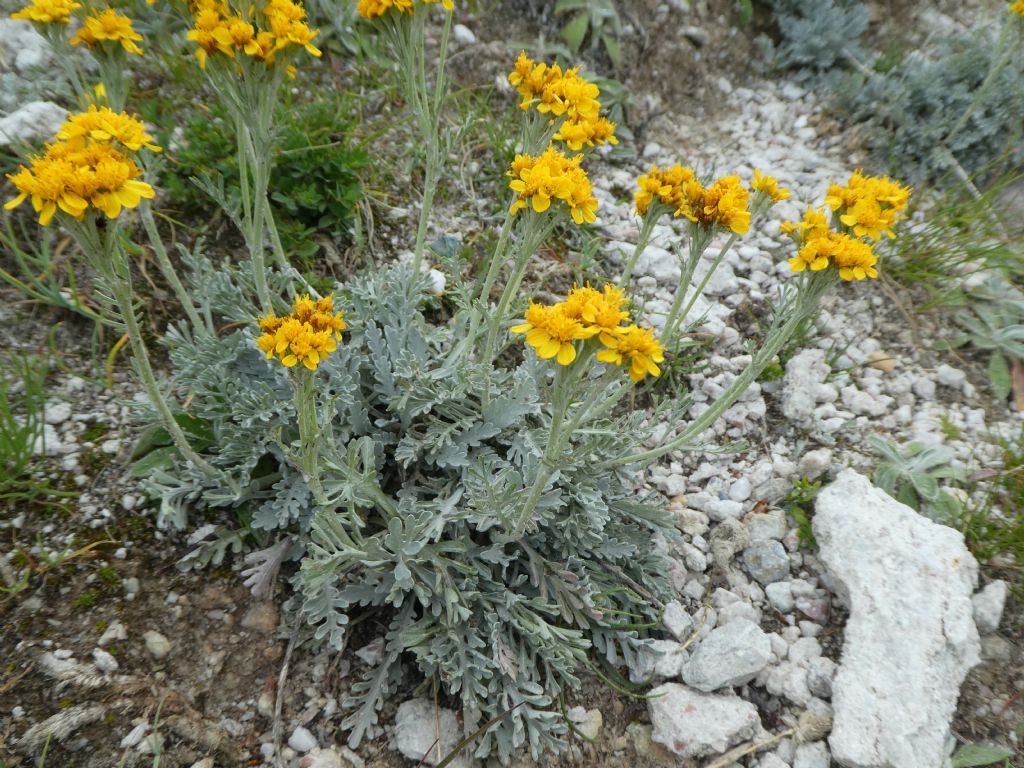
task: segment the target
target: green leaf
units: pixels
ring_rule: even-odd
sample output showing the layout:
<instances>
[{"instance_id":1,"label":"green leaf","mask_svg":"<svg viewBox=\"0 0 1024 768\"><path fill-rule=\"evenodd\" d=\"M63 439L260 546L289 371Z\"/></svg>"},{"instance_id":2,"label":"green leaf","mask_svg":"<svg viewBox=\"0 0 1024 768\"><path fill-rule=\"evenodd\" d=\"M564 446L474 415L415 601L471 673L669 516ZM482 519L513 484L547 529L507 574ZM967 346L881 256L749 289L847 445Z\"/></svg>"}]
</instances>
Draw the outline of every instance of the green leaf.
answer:
<instances>
[{"instance_id":1,"label":"green leaf","mask_svg":"<svg viewBox=\"0 0 1024 768\"><path fill-rule=\"evenodd\" d=\"M752 0L738 0L739 11L738 12L738 23L740 27L746 27L751 22L753 14L753 7Z\"/></svg>"},{"instance_id":2,"label":"green leaf","mask_svg":"<svg viewBox=\"0 0 1024 768\"><path fill-rule=\"evenodd\" d=\"M977 744L965 744L959 748L952 758L952 768L971 768L981 766L988 766L1012 757L1012 751L1002 747Z\"/></svg>"},{"instance_id":3,"label":"green leaf","mask_svg":"<svg viewBox=\"0 0 1024 768\"><path fill-rule=\"evenodd\" d=\"M589 28L589 16L585 11L578 14L563 27L560 34L572 51L575 53L580 50Z\"/></svg>"},{"instance_id":4,"label":"green leaf","mask_svg":"<svg viewBox=\"0 0 1024 768\"><path fill-rule=\"evenodd\" d=\"M989 362L988 372L991 385L993 390L993 394L1000 400L1004 400L1009 396L1011 389L1011 379L1009 367L1005 356L996 350L992 355Z\"/></svg>"},{"instance_id":5,"label":"green leaf","mask_svg":"<svg viewBox=\"0 0 1024 768\"><path fill-rule=\"evenodd\" d=\"M133 464L131 468L131 472L132 476L139 478L145 477L151 474L155 469L169 469L173 464L173 460L177 453L177 449L173 446L165 446L153 450L149 452L141 459Z\"/></svg>"},{"instance_id":6,"label":"green leaf","mask_svg":"<svg viewBox=\"0 0 1024 768\"><path fill-rule=\"evenodd\" d=\"M612 34L602 34L601 39L613 65L616 69L620 68L622 55L620 43L616 37Z\"/></svg>"}]
</instances>

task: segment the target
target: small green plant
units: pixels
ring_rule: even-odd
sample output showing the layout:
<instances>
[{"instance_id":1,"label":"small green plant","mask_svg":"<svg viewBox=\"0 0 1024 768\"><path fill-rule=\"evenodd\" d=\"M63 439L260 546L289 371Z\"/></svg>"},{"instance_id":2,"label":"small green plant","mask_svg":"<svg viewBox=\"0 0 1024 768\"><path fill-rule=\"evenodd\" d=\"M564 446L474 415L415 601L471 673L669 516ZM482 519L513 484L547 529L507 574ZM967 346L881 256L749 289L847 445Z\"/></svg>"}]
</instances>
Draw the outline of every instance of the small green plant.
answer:
<instances>
[{"instance_id":1,"label":"small green plant","mask_svg":"<svg viewBox=\"0 0 1024 768\"><path fill-rule=\"evenodd\" d=\"M759 40L769 62L776 68L795 70L796 78L805 79L819 77L852 61L859 62L866 57L858 42L868 25L868 11L865 4L856 0L820 0L811 4L801 0L769 0L780 39L778 45L763 37Z\"/></svg>"},{"instance_id":2,"label":"small green plant","mask_svg":"<svg viewBox=\"0 0 1024 768\"><path fill-rule=\"evenodd\" d=\"M951 768L980 768L984 766L998 765L1007 768L1012 768L1010 760L1014 753L1005 747L971 743L965 743L958 748L951 758Z\"/></svg>"},{"instance_id":3,"label":"small green plant","mask_svg":"<svg viewBox=\"0 0 1024 768\"><path fill-rule=\"evenodd\" d=\"M1000 400L1005 400L1010 394L1012 387L1010 364L1013 360L1024 361L1024 295L1012 287L996 281L988 286L986 290L974 293L970 308L959 311L953 319L965 332L946 342L947 347L956 348L969 344L978 349L989 351L988 375L993 394Z\"/></svg>"},{"instance_id":4,"label":"small green plant","mask_svg":"<svg viewBox=\"0 0 1024 768\"><path fill-rule=\"evenodd\" d=\"M874 484L901 502L941 522L947 522L955 519L961 511L960 501L940 487L939 480L962 482L967 478L964 470L950 465L954 455L952 449L943 445L929 446L916 442L900 446L873 436L868 438L869 443L882 460L876 465L872 478Z\"/></svg>"},{"instance_id":5,"label":"small green plant","mask_svg":"<svg viewBox=\"0 0 1024 768\"><path fill-rule=\"evenodd\" d=\"M558 0L555 7L555 14L573 14L563 27L560 34L574 55L579 53L589 38L591 50L602 44L612 64L617 70L623 57L619 40L622 30L621 21L614 0Z\"/></svg>"},{"instance_id":6,"label":"small green plant","mask_svg":"<svg viewBox=\"0 0 1024 768\"><path fill-rule=\"evenodd\" d=\"M1024 472L1024 433L1020 433L1015 441L1003 440L997 441L1003 452L1000 470L986 472L977 478L977 486L984 484L979 493L977 487L959 520L959 527L972 551L980 561L986 563L998 561L1004 566L1019 570L1024 568Z\"/></svg>"},{"instance_id":7,"label":"small green plant","mask_svg":"<svg viewBox=\"0 0 1024 768\"><path fill-rule=\"evenodd\" d=\"M55 491L44 482L28 477L37 455L45 453L45 383L47 367L44 361L25 355L8 354L0 358L3 370L0 374L0 502L35 500L51 495Z\"/></svg>"},{"instance_id":8,"label":"small green plant","mask_svg":"<svg viewBox=\"0 0 1024 768\"><path fill-rule=\"evenodd\" d=\"M336 239L347 232L352 222L353 209L361 194L357 172L369 162L366 151L350 145L348 134L349 116L338 102L319 100L307 105L285 105L282 110L280 146L271 176L272 198L280 218L279 227L283 246L288 254L307 264L318 249L314 236L321 231ZM210 198L191 178L216 174L230 181L238 176L237 149L230 130L227 110L214 105L186 121L182 138L162 182L172 201L190 212L204 211Z\"/></svg>"},{"instance_id":9,"label":"small green plant","mask_svg":"<svg viewBox=\"0 0 1024 768\"><path fill-rule=\"evenodd\" d=\"M901 226L899 238L889 243L886 260L887 272L900 285L923 290L924 296L914 302L914 310L920 312L939 307L964 303L967 299L962 283L955 276L983 270L1007 276L1012 282L1020 280L1021 262L1020 245L1007 236L999 201L1002 191L1022 180L1020 173L1007 173L978 189L976 195L970 194L962 187L937 188L923 191L919 198L928 211L912 209L910 221Z\"/></svg>"},{"instance_id":10,"label":"small green plant","mask_svg":"<svg viewBox=\"0 0 1024 768\"><path fill-rule=\"evenodd\" d=\"M817 496L821 489L821 481L812 481L805 478L799 478L793 482L792 488L783 501L788 514L797 522L797 533L802 546L812 550L818 548L811 522L811 517Z\"/></svg>"},{"instance_id":11,"label":"small green plant","mask_svg":"<svg viewBox=\"0 0 1024 768\"><path fill-rule=\"evenodd\" d=\"M92 590L86 590L82 592L74 599L73 604L77 609L84 610L92 607L98 601L98 593Z\"/></svg>"}]
</instances>

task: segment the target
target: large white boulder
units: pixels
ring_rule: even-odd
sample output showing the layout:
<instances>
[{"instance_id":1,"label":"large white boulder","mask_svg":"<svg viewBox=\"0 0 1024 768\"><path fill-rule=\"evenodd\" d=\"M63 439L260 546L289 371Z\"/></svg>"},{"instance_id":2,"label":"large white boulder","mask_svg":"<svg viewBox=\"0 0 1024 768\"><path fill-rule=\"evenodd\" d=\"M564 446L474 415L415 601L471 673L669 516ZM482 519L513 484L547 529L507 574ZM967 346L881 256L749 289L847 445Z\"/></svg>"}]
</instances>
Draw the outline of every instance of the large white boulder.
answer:
<instances>
[{"instance_id":1,"label":"large white boulder","mask_svg":"<svg viewBox=\"0 0 1024 768\"><path fill-rule=\"evenodd\" d=\"M972 594L977 582L977 564L957 531L932 522L884 493L855 471L847 469L818 496L812 528L820 548L820 557L850 611L839 669L832 684L835 723L829 741L834 759L848 768L942 767L946 759L946 740L962 682L969 669L979 662L980 642L972 615Z\"/></svg>"},{"instance_id":2,"label":"large white boulder","mask_svg":"<svg viewBox=\"0 0 1024 768\"><path fill-rule=\"evenodd\" d=\"M33 101L24 105L11 114L0 118L0 146L15 145L32 142L39 139L51 140L68 116L67 110L51 102L45 101Z\"/></svg>"}]
</instances>

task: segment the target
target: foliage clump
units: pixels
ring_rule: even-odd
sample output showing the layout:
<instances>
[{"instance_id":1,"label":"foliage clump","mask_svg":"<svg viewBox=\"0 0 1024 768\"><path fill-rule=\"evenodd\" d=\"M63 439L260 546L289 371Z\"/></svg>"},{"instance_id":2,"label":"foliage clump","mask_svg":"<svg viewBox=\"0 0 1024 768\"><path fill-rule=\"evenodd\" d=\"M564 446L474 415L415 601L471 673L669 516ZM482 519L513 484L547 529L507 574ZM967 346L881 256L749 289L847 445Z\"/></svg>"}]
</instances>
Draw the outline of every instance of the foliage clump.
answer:
<instances>
[{"instance_id":1,"label":"foliage clump","mask_svg":"<svg viewBox=\"0 0 1024 768\"><path fill-rule=\"evenodd\" d=\"M1001 45L988 29L978 29L936 41L933 52L914 51L904 57L900 63L886 72L852 72L837 91L838 102L848 110L852 118L872 127L872 147L879 161L915 183L933 181L958 171L972 177L984 176L998 167L1019 167L1024 161L1020 116L1024 110L1024 94L1019 87L1024 78L1024 54L1011 40Z\"/></svg>"},{"instance_id":2,"label":"foliage clump","mask_svg":"<svg viewBox=\"0 0 1024 768\"><path fill-rule=\"evenodd\" d=\"M798 80L820 77L838 68L845 68L850 61L860 61L866 56L858 41L868 26L868 10L865 4L856 0L820 0L810 4L803 0L769 0L780 39L776 45L765 38L760 38L771 66L781 69L793 70Z\"/></svg>"}]
</instances>

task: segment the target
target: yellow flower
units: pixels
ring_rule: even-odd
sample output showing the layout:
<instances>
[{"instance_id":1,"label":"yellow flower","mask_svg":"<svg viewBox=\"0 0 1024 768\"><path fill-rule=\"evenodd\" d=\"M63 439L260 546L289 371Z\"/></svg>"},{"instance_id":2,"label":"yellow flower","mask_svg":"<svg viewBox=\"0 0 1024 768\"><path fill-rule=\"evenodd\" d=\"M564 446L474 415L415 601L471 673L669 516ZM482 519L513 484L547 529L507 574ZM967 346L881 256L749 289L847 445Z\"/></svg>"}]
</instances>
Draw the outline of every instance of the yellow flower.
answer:
<instances>
[{"instance_id":1,"label":"yellow flower","mask_svg":"<svg viewBox=\"0 0 1024 768\"><path fill-rule=\"evenodd\" d=\"M106 42L119 43L126 52L141 56L144 52L134 43L144 40L142 36L134 31L130 18L111 8L107 8L100 12L94 10L87 16L78 32L70 41L71 45L85 45L89 47L95 47Z\"/></svg>"},{"instance_id":2,"label":"yellow flower","mask_svg":"<svg viewBox=\"0 0 1024 768\"><path fill-rule=\"evenodd\" d=\"M789 260L790 268L795 272L802 272L806 267L814 271L821 271L832 265L838 270L841 278L847 281L878 277L875 266L877 259L868 243L845 234L830 231L825 234L813 237L805 241L797 256Z\"/></svg>"},{"instance_id":3,"label":"yellow flower","mask_svg":"<svg viewBox=\"0 0 1024 768\"><path fill-rule=\"evenodd\" d=\"M777 179L771 176L762 176L759 170L755 169L753 179L750 185L752 191L759 192L765 195L775 201L781 201L789 198L792 195L788 189L779 187Z\"/></svg>"},{"instance_id":4,"label":"yellow flower","mask_svg":"<svg viewBox=\"0 0 1024 768\"><path fill-rule=\"evenodd\" d=\"M45 24L55 23L68 24L72 12L82 7L80 3L74 2L74 0L35 0L30 4L21 10L11 14L10 18Z\"/></svg>"},{"instance_id":5,"label":"yellow flower","mask_svg":"<svg viewBox=\"0 0 1024 768\"><path fill-rule=\"evenodd\" d=\"M99 143L116 143L131 151L135 152L144 147L152 151L161 152L161 148L153 143L153 137L146 133L145 125L136 117L123 112L117 114L107 107L99 107L91 104L87 111L69 115L68 119L56 134L56 138L66 142L71 148L82 149L89 140Z\"/></svg>"},{"instance_id":6,"label":"yellow flower","mask_svg":"<svg viewBox=\"0 0 1024 768\"><path fill-rule=\"evenodd\" d=\"M590 338L598 333L598 329L585 327L579 320L574 319L566 314L562 305L548 306L536 304L531 300L524 317L524 323L510 328L513 333L525 333L527 343L535 349L539 357L543 359L555 358L558 364L565 366L569 365L576 359L577 353L574 341Z\"/></svg>"},{"instance_id":7,"label":"yellow flower","mask_svg":"<svg viewBox=\"0 0 1024 768\"><path fill-rule=\"evenodd\" d=\"M783 233L789 235L795 235L803 242L827 234L830 230L828 219L823 210L808 208L802 221L797 223L787 221L783 222L780 228Z\"/></svg>"},{"instance_id":8,"label":"yellow flower","mask_svg":"<svg viewBox=\"0 0 1024 768\"><path fill-rule=\"evenodd\" d=\"M1024 0L1017 0L1011 4L1008 9L1011 12L1015 13L1024 17Z\"/></svg>"},{"instance_id":9,"label":"yellow flower","mask_svg":"<svg viewBox=\"0 0 1024 768\"><path fill-rule=\"evenodd\" d=\"M357 8L359 15L367 19L373 20L383 15L393 8L402 13L408 14L412 14L414 10L413 5L413 0L359 0Z\"/></svg>"},{"instance_id":10,"label":"yellow flower","mask_svg":"<svg viewBox=\"0 0 1024 768\"><path fill-rule=\"evenodd\" d=\"M865 236L878 240L884 235L894 239L893 225L902 218L912 190L886 177L865 176L859 171L853 173L845 186L834 184L829 187L825 203L833 212L838 214L841 222L852 230L858 236Z\"/></svg>"},{"instance_id":11,"label":"yellow flower","mask_svg":"<svg viewBox=\"0 0 1024 768\"><path fill-rule=\"evenodd\" d=\"M623 308L627 301L624 291L610 284L606 284L601 293L588 285L582 287L574 286L567 295L565 301L560 304L564 315L582 323L585 327L597 330L603 336L618 333L622 322L629 320L629 312Z\"/></svg>"},{"instance_id":12,"label":"yellow flower","mask_svg":"<svg viewBox=\"0 0 1024 768\"><path fill-rule=\"evenodd\" d=\"M663 349L651 330L631 325L622 329L617 335L603 334L600 341L607 347L597 353L597 360L621 366L629 362L629 375L634 382L638 382L649 374L657 378L661 371L657 364L665 361Z\"/></svg>"},{"instance_id":13,"label":"yellow flower","mask_svg":"<svg viewBox=\"0 0 1024 768\"><path fill-rule=\"evenodd\" d=\"M102 212L109 218L116 218L123 208L135 208L143 198L154 198L154 191L147 183L136 180L144 173L133 159L107 144L91 142L77 149L65 142L47 145L45 155L30 158L30 169L22 165L16 174L8 176L18 191L19 195L4 206L9 211L27 199L31 200L34 209L40 214L39 221L44 226L49 224L55 214L60 211L82 221L90 207Z\"/></svg>"},{"instance_id":14,"label":"yellow flower","mask_svg":"<svg viewBox=\"0 0 1024 768\"><path fill-rule=\"evenodd\" d=\"M586 173L581 167L582 155L569 158L551 145L541 156L517 155L513 162L507 175L513 178L508 186L519 195L509 210L513 213L529 208L538 213L548 211L552 200L561 200L568 206L570 214L577 224L596 222L597 199L593 196L591 185Z\"/></svg>"},{"instance_id":15,"label":"yellow flower","mask_svg":"<svg viewBox=\"0 0 1024 768\"><path fill-rule=\"evenodd\" d=\"M440 0L440 1L444 9L448 11L453 11L454 6L453 4L453 0ZM439 0L422 0L420 1L426 4L436 4Z\"/></svg>"},{"instance_id":16,"label":"yellow flower","mask_svg":"<svg viewBox=\"0 0 1024 768\"><path fill-rule=\"evenodd\" d=\"M343 319L343 313L334 311L332 295L314 301L307 295L298 295L294 301L292 313L285 317L278 317L272 312L258 321L263 334L255 340L257 345L265 354L268 360L276 356L284 367L293 367L301 362L305 368L315 371L320 363L337 349L337 343L341 338L341 333L347 326Z\"/></svg>"},{"instance_id":17,"label":"yellow flower","mask_svg":"<svg viewBox=\"0 0 1024 768\"><path fill-rule=\"evenodd\" d=\"M674 215L684 217L706 229L717 227L729 230L738 235L742 235L749 230L751 215L748 209L749 191L742 185L738 176L733 175L717 179L712 186L706 188L695 178L688 179L682 186L685 199L680 202Z\"/></svg>"}]
</instances>

